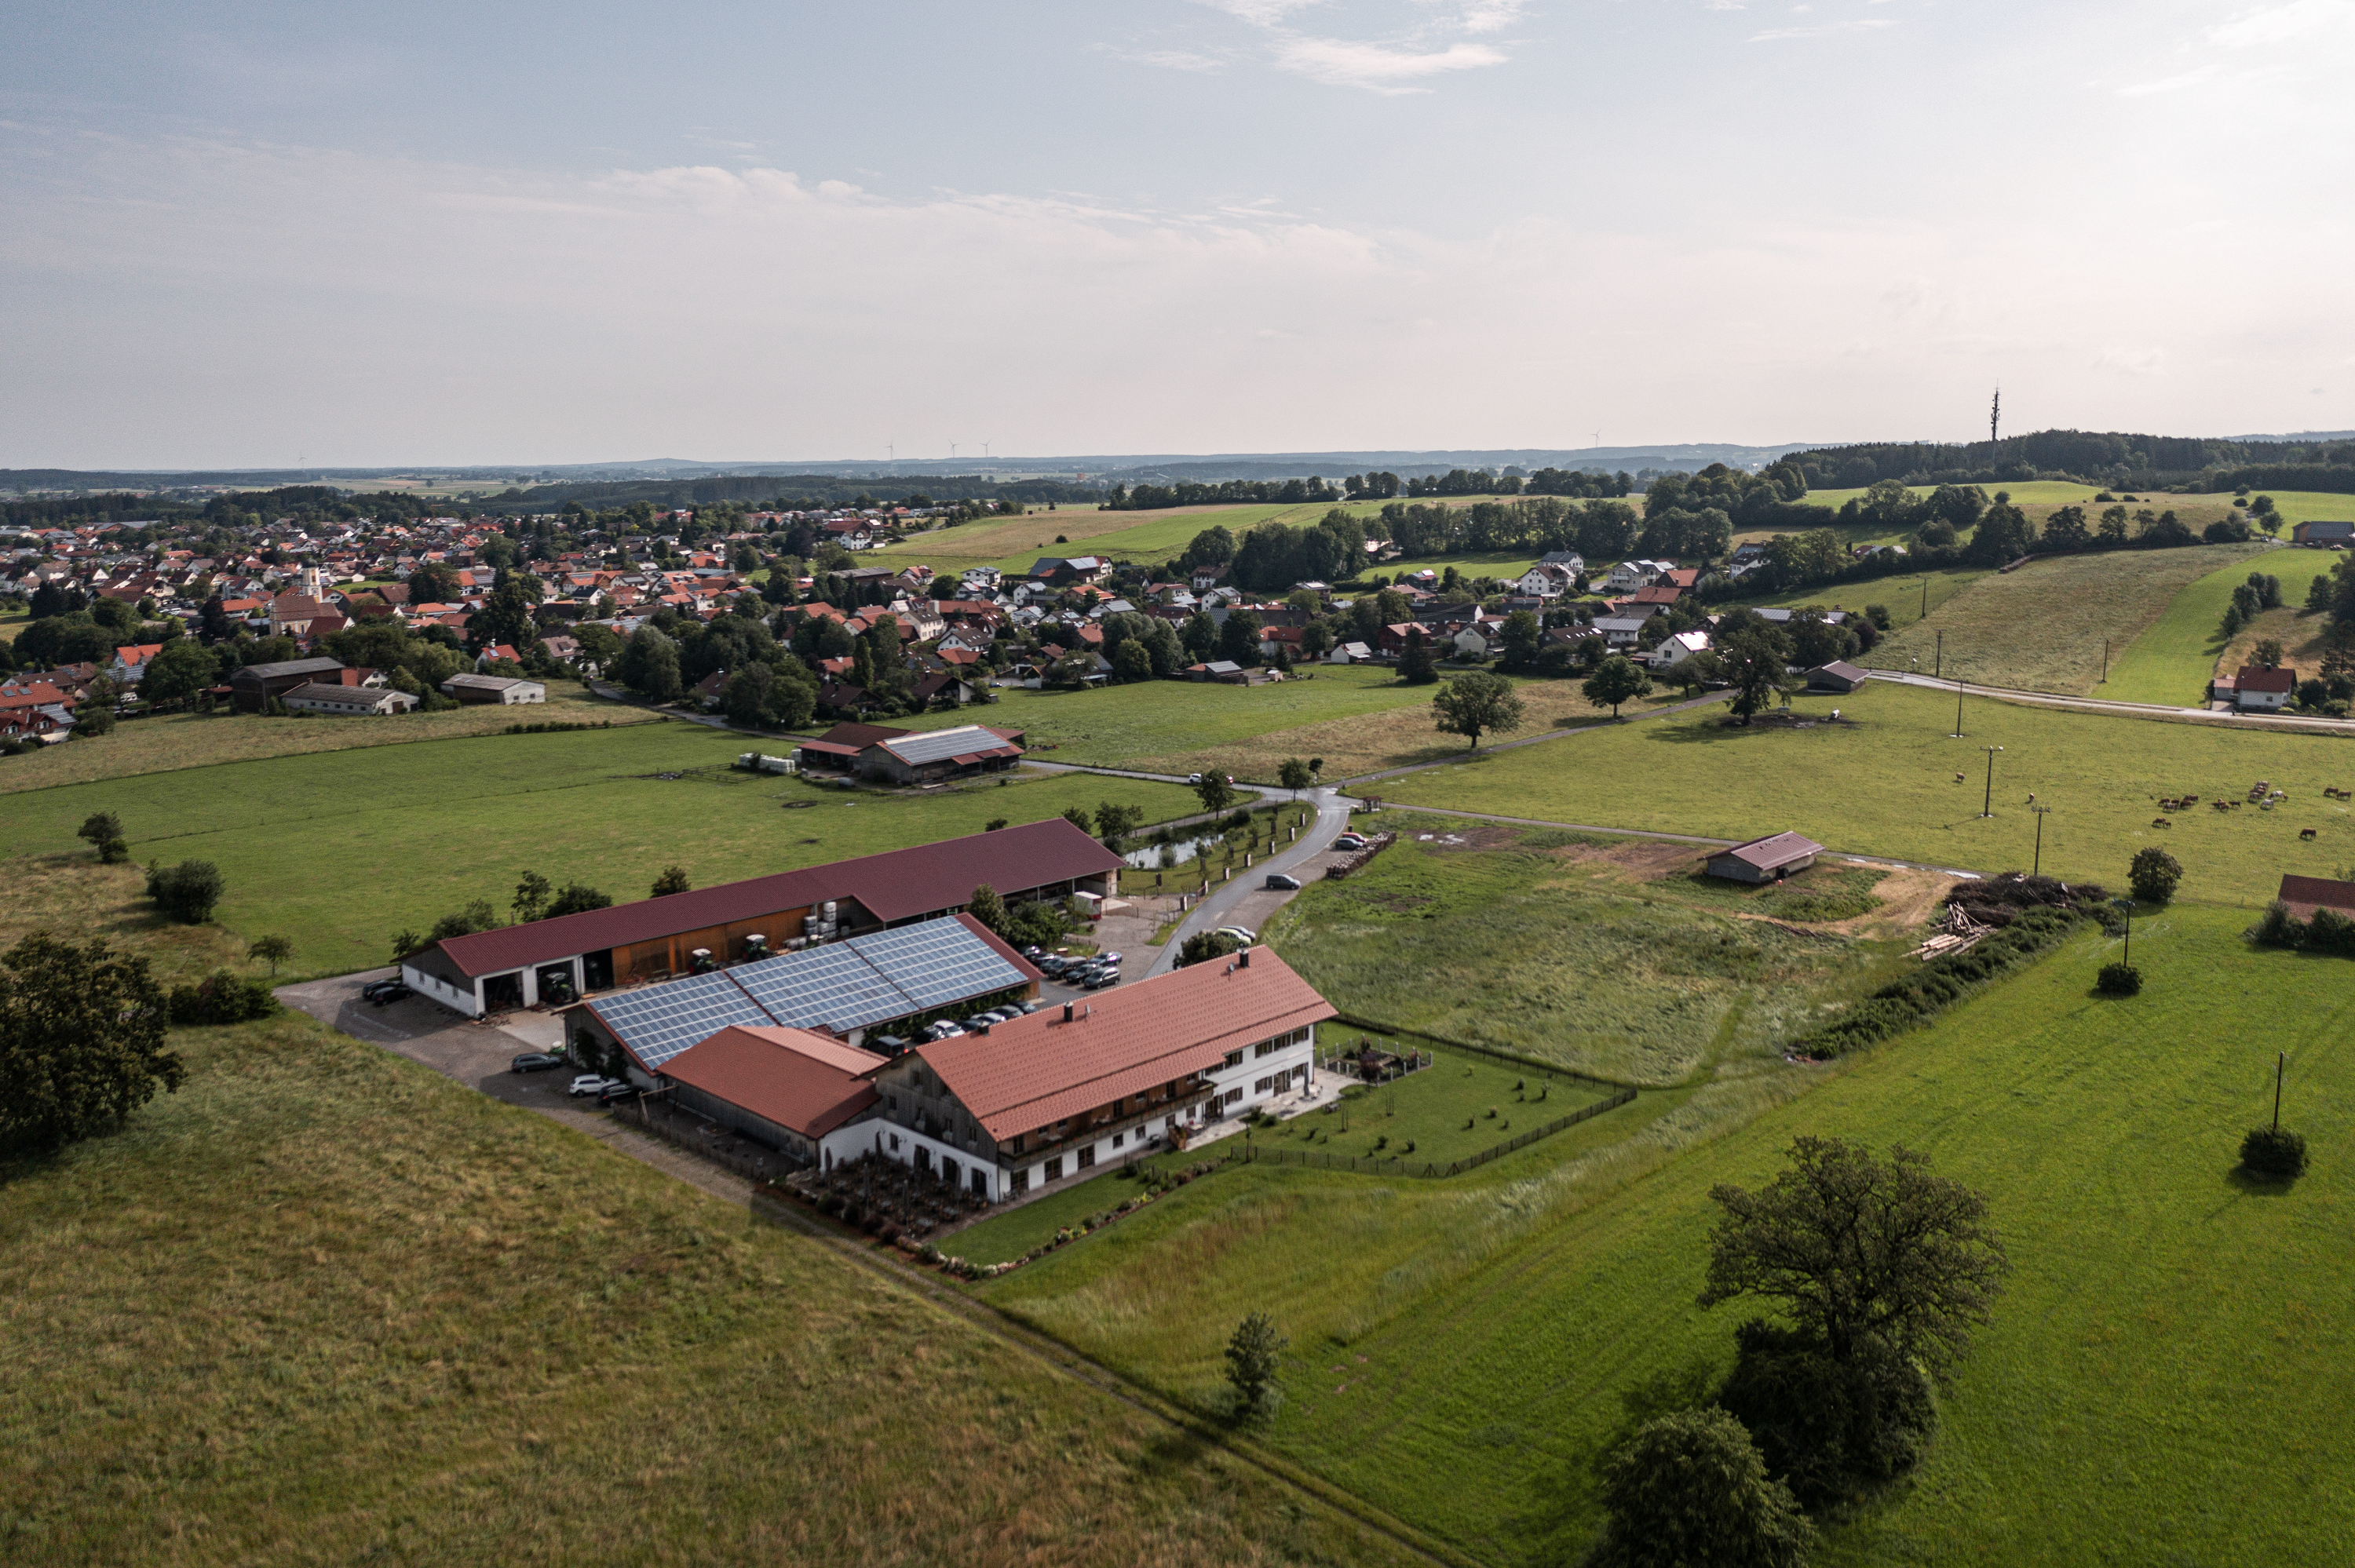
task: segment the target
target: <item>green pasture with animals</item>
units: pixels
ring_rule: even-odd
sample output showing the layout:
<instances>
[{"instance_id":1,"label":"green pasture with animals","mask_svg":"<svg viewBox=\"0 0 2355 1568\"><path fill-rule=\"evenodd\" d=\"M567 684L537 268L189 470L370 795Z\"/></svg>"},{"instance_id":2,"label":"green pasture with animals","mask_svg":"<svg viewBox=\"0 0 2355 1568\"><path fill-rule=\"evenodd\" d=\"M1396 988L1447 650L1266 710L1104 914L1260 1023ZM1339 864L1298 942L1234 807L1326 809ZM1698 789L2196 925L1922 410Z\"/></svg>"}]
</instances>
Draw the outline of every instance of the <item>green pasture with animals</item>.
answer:
<instances>
[{"instance_id":1,"label":"green pasture with animals","mask_svg":"<svg viewBox=\"0 0 2355 1568\"><path fill-rule=\"evenodd\" d=\"M0 1443L13 1484L0 1499L0 1559L13 1564L103 1563L133 1568L378 1561L459 1565L709 1560L717 1539L745 1558L848 1564L1097 1561L1107 1541L1175 1568L1307 1558L1374 1568L1418 1560L1249 1466L958 1319L806 1235L768 1222L583 1134L292 1012L261 1022L171 1032L187 1077L112 1132L48 1156L0 1159L0 1342L8 1351ZM39 927L108 939L149 960L165 986L243 963L242 945L215 927L160 927L145 910L135 867L0 861L0 948Z\"/></svg>"},{"instance_id":2,"label":"green pasture with animals","mask_svg":"<svg viewBox=\"0 0 2355 1568\"><path fill-rule=\"evenodd\" d=\"M1183 787L1087 775L1042 776L912 797L835 789L733 768L748 738L681 722L618 729L479 737L269 758L37 790L13 796L0 832L0 855L32 856L88 853L74 832L89 814L104 809L122 818L134 863L211 860L227 881L218 919L247 939L275 932L295 941L289 976L338 973L389 962L393 932L420 929L475 899L487 899L504 921L519 874L534 870L559 886L577 879L621 901L645 896L665 867L678 864L698 887L979 832L995 817L1027 823L1110 800L1140 807L1150 823L1199 809Z\"/></svg>"},{"instance_id":3,"label":"green pasture with animals","mask_svg":"<svg viewBox=\"0 0 2355 1568\"><path fill-rule=\"evenodd\" d=\"M1290 1339L1282 1400L1263 1438L1296 1461L1498 1566L1575 1562L1600 1526L1593 1464L1646 1415L1700 1398L1732 1362L1732 1330L1752 1308L1698 1308L1716 1183L1758 1186L1801 1133L1906 1145L1987 1195L2015 1272L1972 1356L1940 1398L1940 1432L1916 1475L1828 1526L1817 1563L2325 1560L2355 1532L2355 1495L2336 1483L2350 1395L2337 1371L2355 1351L2355 1298L2339 1287L2341 1236L2355 1204L2355 1109L2334 1086L2355 1066L2355 1002L2332 960L2250 948L2242 910L2179 907L2137 920L2132 947L2147 989L2131 1001L2097 998L2093 975L2120 947L2088 925L2052 955L1918 1031L1838 1067L1806 1070L1809 1093L1756 1096L1732 1119L1705 1113L1726 1083L1651 1096L1468 1177L1432 1183L1259 1165L1177 1192L1102 1234L980 1287L984 1297L1170 1395L1217 1408L1222 1340L1244 1312L1265 1310ZM2285 1119L2311 1139L2314 1171L2288 1189L2246 1181L2233 1169L2241 1133L2269 1115L2275 1051L2289 1057ZM2264 1442L2248 1439L2250 1411L2263 1411Z\"/></svg>"},{"instance_id":4,"label":"green pasture with animals","mask_svg":"<svg viewBox=\"0 0 2355 1568\"><path fill-rule=\"evenodd\" d=\"M1955 696L1943 691L1874 683L1848 696L1799 695L1789 720L1737 726L1715 705L1656 720L1604 727L1389 781L1381 793L1396 801L1522 818L1742 839L1794 829L1835 849L1990 873L2031 867L2038 827L2027 798L2051 809L2043 824L2041 865L2045 873L2124 889L2127 862L2143 847L2161 845L2184 865L2181 897L2254 907L2272 898L2283 873L2326 876L2355 861L2355 809L2323 791L2355 787L2355 748L2341 738L2081 713L1965 696L1962 740L1954 739ZM2260 779L2288 796L2269 810L2243 800ZM1992 818L1982 818L1989 747L1996 746ZM2190 809L2167 810L2160 801L2197 795Z\"/></svg>"}]
</instances>

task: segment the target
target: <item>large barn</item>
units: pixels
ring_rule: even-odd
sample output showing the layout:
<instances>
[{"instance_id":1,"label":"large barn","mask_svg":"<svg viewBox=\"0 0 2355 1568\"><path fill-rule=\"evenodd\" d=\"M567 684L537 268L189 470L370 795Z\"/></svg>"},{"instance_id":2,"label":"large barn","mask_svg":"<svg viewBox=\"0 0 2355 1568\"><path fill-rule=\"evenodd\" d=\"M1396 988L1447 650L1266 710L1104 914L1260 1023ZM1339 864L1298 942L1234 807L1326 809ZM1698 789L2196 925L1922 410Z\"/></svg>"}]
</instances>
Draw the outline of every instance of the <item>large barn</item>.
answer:
<instances>
[{"instance_id":1,"label":"large barn","mask_svg":"<svg viewBox=\"0 0 2355 1568\"><path fill-rule=\"evenodd\" d=\"M402 978L419 992L470 1016L586 995L691 972L702 962L719 965L847 936L925 920L964 908L976 886L988 884L1011 904L1087 893L1115 897L1122 860L1074 824L1058 819L436 941L402 960Z\"/></svg>"}]
</instances>

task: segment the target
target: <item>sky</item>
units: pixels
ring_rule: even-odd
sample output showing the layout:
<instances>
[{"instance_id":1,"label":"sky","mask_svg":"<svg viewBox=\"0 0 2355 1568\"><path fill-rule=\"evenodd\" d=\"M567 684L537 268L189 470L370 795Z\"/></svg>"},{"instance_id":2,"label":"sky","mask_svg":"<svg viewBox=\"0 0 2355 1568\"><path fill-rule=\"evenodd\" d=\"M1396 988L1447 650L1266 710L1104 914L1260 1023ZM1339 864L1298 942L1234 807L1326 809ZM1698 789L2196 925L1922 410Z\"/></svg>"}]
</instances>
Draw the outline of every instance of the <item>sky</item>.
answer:
<instances>
[{"instance_id":1,"label":"sky","mask_svg":"<svg viewBox=\"0 0 2355 1568\"><path fill-rule=\"evenodd\" d=\"M2009 431L2055 426L2198 434L2355 428L2355 323L2345 277L2355 229L2355 0L1132 0L1127 4L384 1L368 8L250 0L0 0L0 465L129 468L757 460L1189 452L1972 439L1999 383Z\"/></svg>"}]
</instances>

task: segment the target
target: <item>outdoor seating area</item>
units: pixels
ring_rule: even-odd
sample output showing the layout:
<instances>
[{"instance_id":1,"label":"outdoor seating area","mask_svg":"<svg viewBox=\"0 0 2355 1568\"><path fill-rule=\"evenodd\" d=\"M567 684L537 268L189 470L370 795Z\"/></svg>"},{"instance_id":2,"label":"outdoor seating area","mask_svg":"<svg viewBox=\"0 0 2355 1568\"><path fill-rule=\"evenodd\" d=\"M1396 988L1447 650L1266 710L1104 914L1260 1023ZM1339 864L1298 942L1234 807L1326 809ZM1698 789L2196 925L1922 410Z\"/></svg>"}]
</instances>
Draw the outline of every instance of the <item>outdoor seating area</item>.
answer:
<instances>
[{"instance_id":1,"label":"outdoor seating area","mask_svg":"<svg viewBox=\"0 0 2355 1568\"><path fill-rule=\"evenodd\" d=\"M1412 1049L1394 1051L1361 1033L1356 1042L1337 1054L1328 1054L1320 1065L1320 1071L1369 1083L1389 1082L1431 1066L1433 1059L1429 1052Z\"/></svg>"},{"instance_id":2,"label":"outdoor seating area","mask_svg":"<svg viewBox=\"0 0 2355 1568\"><path fill-rule=\"evenodd\" d=\"M789 1178L788 1184L798 1192L849 1223L878 1233L887 1224L920 1240L939 1228L962 1223L987 1211L992 1206L988 1199L953 1184L937 1170L911 1166L870 1152L826 1171L805 1170Z\"/></svg>"}]
</instances>

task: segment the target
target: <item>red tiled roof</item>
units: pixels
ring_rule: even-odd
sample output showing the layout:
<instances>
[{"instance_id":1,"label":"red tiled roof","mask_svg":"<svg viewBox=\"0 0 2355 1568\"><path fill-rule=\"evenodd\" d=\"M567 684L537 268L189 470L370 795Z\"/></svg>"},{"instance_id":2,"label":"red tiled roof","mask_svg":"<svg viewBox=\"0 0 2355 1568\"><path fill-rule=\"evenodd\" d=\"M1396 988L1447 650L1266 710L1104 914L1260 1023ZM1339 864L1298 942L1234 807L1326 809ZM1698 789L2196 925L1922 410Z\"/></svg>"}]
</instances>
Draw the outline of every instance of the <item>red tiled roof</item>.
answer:
<instances>
[{"instance_id":1,"label":"red tiled roof","mask_svg":"<svg viewBox=\"0 0 2355 1568\"><path fill-rule=\"evenodd\" d=\"M992 1138L1007 1140L1221 1064L1229 1052L1337 1015L1330 1004L1267 948L1256 948L1246 965L1207 961L1098 994L1079 1004L1082 1013L1068 1024L1054 1007L975 1033L918 1046L916 1050Z\"/></svg>"},{"instance_id":2,"label":"red tiled roof","mask_svg":"<svg viewBox=\"0 0 2355 1568\"><path fill-rule=\"evenodd\" d=\"M847 1121L876 1102L879 1094L865 1075L888 1059L805 1030L769 1026L730 1026L665 1062L660 1075L676 1079L807 1138L816 1139Z\"/></svg>"},{"instance_id":3,"label":"red tiled roof","mask_svg":"<svg viewBox=\"0 0 2355 1568\"><path fill-rule=\"evenodd\" d=\"M844 722L834 726L818 738L829 747L847 747L855 751L881 741L903 737L916 732L894 727Z\"/></svg>"},{"instance_id":4,"label":"red tiled roof","mask_svg":"<svg viewBox=\"0 0 2355 1568\"><path fill-rule=\"evenodd\" d=\"M2246 666L2241 669L2234 682L2234 689L2241 692L2289 693L2296 689L2297 680L2295 669Z\"/></svg>"},{"instance_id":5,"label":"red tiled roof","mask_svg":"<svg viewBox=\"0 0 2355 1568\"><path fill-rule=\"evenodd\" d=\"M2326 907L2355 915L2355 882L2340 881L2286 874L2282 878L2277 897L2289 906L2294 915L2303 920L2310 920L2318 908Z\"/></svg>"},{"instance_id":6,"label":"red tiled roof","mask_svg":"<svg viewBox=\"0 0 2355 1568\"><path fill-rule=\"evenodd\" d=\"M450 938L436 943L465 976L476 977L846 898L854 899L879 921L892 923L964 906L981 883L1009 894L1115 871L1123 862L1065 818L1043 821Z\"/></svg>"}]
</instances>

